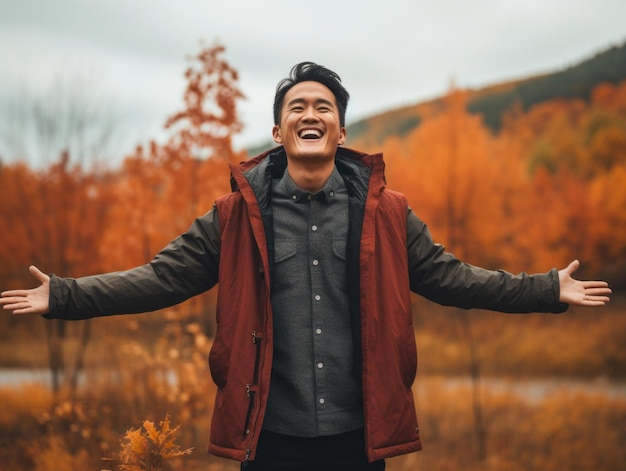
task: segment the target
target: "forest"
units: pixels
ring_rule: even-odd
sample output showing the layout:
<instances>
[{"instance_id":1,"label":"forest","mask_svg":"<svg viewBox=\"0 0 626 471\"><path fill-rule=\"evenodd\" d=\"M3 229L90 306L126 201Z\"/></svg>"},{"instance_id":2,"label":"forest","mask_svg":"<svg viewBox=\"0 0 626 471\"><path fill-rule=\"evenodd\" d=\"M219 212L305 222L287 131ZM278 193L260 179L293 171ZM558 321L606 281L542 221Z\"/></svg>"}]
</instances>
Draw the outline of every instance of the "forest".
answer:
<instances>
[{"instance_id":1,"label":"forest","mask_svg":"<svg viewBox=\"0 0 626 471\"><path fill-rule=\"evenodd\" d=\"M414 324L420 364L414 390L424 445L423 452L391 459L387 470L616 470L626 463L626 206L626 81L598 83L586 97L548 99L526 107L516 101L501 114L497 130L486 124L482 116L469 111L469 91L451 87L446 96L424 107L421 119L405 132L372 144L366 137L350 140L350 148L385 154L387 187L403 192L417 215L427 223L435 240L468 263L515 272L544 272L579 258L582 265L576 277L608 280L615 293L611 305L599 310L571 309L563 315L511 315L446 308L414 297ZM0 385L0 460L7 469L58 470L235 470L239 465L206 454L215 386L211 381L206 360L215 329L214 306L216 291L212 290L178 306L154 313L69 322L0 316L0 364L4 370L45 370L50 381ZM126 269L148 262L155 253L210 208L217 197L230 191L228 164L248 159L247 152L234 150L231 139L242 129L236 104L244 98L237 71L224 59L225 47L218 45L202 48L190 61L182 107L167 120L168 141L141 144L115 168L98 159L78 159L68 151L50 157L50 165L35 167L21 160L0 163L0 290L34 285L26 267L33 263L46 272L73 277ZM42 133L54 131L39 125Z\"/></svg>"}]
</instances>

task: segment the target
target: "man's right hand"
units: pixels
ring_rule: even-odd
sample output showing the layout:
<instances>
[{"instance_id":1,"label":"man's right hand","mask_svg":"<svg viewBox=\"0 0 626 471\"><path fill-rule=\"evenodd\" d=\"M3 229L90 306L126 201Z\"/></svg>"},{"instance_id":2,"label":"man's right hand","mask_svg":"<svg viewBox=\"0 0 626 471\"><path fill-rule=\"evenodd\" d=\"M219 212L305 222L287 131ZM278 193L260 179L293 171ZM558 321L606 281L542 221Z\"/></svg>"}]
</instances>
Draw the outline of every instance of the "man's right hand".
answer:
<instances>
[{"instance_id":1,"label":"man's right hand","mask_svg":"<svg viewBox=\"0 0 626 471\"><path fill-rule=\"evenodd\" d=\"M11 311L15 314L37 314L39 315L48 313L49 309L50 277L34 266L30 266L29 270L32 276L41 282L41 285L33 289L21 290L11 290L0 293L0 305L5 310Z\"/></svg>"}]
</instances>

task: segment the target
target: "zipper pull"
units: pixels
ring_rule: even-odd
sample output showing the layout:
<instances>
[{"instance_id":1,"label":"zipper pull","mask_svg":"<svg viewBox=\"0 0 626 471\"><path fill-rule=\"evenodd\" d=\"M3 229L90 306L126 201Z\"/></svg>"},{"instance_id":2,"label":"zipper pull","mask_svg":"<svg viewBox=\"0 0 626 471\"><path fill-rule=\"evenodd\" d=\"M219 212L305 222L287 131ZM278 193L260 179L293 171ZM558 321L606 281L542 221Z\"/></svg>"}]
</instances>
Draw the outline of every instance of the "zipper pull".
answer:
<instances>
[{"instance_id":1,"label":"zipper pull","mask_svg":"<svg viewBox=\"0 0 626 471\"><path fill-rule=\"evenodd\" d=\"M251 449L249 447L245 452L245 458L243 463L242 464L242 470L245 469L247 469L249 461L249 457L251 453Z\"/></svg>"},{"instance_id":2,"label":"zipper pull","mask_svg":"<svg viewBox=\"0 0 626 471\"><path fill-rule=\"evenodd\" d=\"M258 333L255 329L255 331L252 331L252 343L255 344L256 344L261 341L263 337L262 333Z\"/></svg>"}]
</instances>

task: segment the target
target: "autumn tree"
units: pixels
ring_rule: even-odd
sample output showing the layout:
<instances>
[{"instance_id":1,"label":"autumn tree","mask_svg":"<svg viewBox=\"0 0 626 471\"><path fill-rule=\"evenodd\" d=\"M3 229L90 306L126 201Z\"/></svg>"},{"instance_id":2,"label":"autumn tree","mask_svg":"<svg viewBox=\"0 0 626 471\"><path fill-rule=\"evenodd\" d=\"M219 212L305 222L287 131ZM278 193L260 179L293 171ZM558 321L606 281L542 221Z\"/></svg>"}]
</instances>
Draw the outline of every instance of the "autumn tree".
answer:
<instances>
[{"instance_id":1,"label":"autumn tree","mask_svg":"<svg viewBox=\"0 0 626 471\"><path fill-rule=\"evenodd\" d=\"M2 190L3 210L0 216L5 228L11 228L0 247L1 258L24 268L33 262L49 272L79 275L93 273L98 267L96 254L101 234L106 223L109 199L104 182L108 177L100 162L117 130L111 110L98 94L96 88L83 81L78 80L64 82L58 81L43 98L24 93L10 106L12 117L10 125L4 126L0 137L5 154L13 156L16 163L2 166ZM90 321L71 327L62 321L45 322L54 390L58 392L63 382L75 390L84 359L84 355L90 336ZM39 164L40 170L28 170L21 161ZM76 340L77 349L66 354L70 338Z\"/></svg>"},{"instance_id":2,"label":"autumn tree","mask_svg":"<svg viewBox=\"0 0 626 471\"><path fill-rule=\"evenodd\" d=\"M623 186L616 183L616 175L622 175L626 156L626 82L620 85L602 84L596 87L589 102L578 100L555 100L539 104L524 113L509 116L508 124L499 137L507 136L525 156L527 181L524 197L516 201L515 218L511 220L518 234L512 245L522 260L526 260L528 270L544 270L547 265L561 266L575 256L584 260L583 268L597 273L601 267L615 266L617 261L624 257L624 244L614 235L622 232L625 225ZM611 268L608 273L619 269Z\"/></svg>"},{"instance_id":3,"label":"autumn tree","mask_svg":"<svg viewBox=\"0 0 626 471\"><path fill-rule=\"evenodd\" d=\"M152 142L146 148L138 147L135 154L125 159L114 189L118 199L113 211L115 216L105 232L101 251L106 254L106 270L127 268L148 262L155 253L174 237L186 230L195 218L210 210L216 198L230 191L228 163L236 163L245 159L246 155L233 149L232 138L243 127L237 115L237 103L244 97L238 87L238 74L223 57L224 46L216 45L203 49L191 59L191 63L185 73L187 83L184 95L184 108L166 120L165 126L170 133L169 139L162 145ZM212 293L194 298L172 310L181 318L201 316L203 325L209 333L213 330L212 309Z\"/></svg>"},{"instance_id":4,"label":"autumn tree","mask_svg":"<svg viewBox=\"0 0 626 471\"><path fill-rule=\"evenodd\" d=\"M487 249L495 238L494 231L499 224L500 211L492 191L497 161L493 153L493 144L491 135L478 116L466 112L466 93L453 89L445 98L440 109L425 117L420 126L403 140L391 139L383 147L388 165L389 182L392 187L404 192L415 211L429 226L436 240L444 244L459 257L483 264L488 258Z\"/></svg>"},{"instance_id":5,"label":"autumn tree","mask_svg":"<svg viewBox=\"0 0 626 471\"><path fill-rule=\"evenodd\" d=\"M487 241L493 238L493 229L501 215L496 200L493 196L493 190L495 162L491 151L492 141L490 134L478 116L470 115L466 110L466 93L453 88L445 98L440 109L424 119L420 127L408 136L404 148L407 154L400 159L392 154L389 166L398 165L404 174L393 173L394 185L404 192L419 215L430 224L435 239L446 243L448 249L462 259L474 260L476 264L485 259L484 250L492 245ZM480 396L480 364L476 341L467 312L459 309L457 319L469 351L471 376L473 380L473 400L477 454L482 461L486 456L486 433ZM398 153L402 146L396 141L390 141L394 148L384 150Z\"/></svg>"},{"instance_id":6,"label":"autumn tree","mask_svg":"<svg viewBox=\"0 0 626 471\"><path fill-rule=\"evenodd\" d=\"M120 265L136 264L137 260L137 247L144 247L139 253L143 264L159 249L173 237L185 230L193 219L210 209L215 198L229 191L228 163L246 159L244 153L233 151L232 138L242 127L236 112L237 101L244 98L237 85L238 74L221 56L225 49L218 45L204 49L191 59L192 63L185 73L187 84L184 95L184 108L170 117L165 124L171 135L163 146L153 142L146 148L138 147L134 155L127 157L121 170L117 189L120 198L117 210L117 224L110 226L106 235L108 251L121 255L116 259L111 259L110 263ZM145 239L148 230L150 243L137 242Z\"/></svg>"}]
</instances>

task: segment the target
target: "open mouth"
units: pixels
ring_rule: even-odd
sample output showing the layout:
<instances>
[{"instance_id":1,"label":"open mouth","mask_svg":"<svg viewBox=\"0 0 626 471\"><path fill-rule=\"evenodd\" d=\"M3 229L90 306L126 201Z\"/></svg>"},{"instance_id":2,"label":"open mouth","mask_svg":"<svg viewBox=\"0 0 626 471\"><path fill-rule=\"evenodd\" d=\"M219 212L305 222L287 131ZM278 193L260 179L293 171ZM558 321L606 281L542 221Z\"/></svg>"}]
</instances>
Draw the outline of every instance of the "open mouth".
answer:
<instances>
[{"instance_id":1,"label":"open mouth","mask_svg":"<svg viewBox=\"0 0 626 471\"><path fill-rule=\"evenodd\" d=\"M318 130L314 129L302 129L298 134L298 136L302 139L312 140L319 139L322 137L322 133Z\"/></svg>"}]
</instances>

